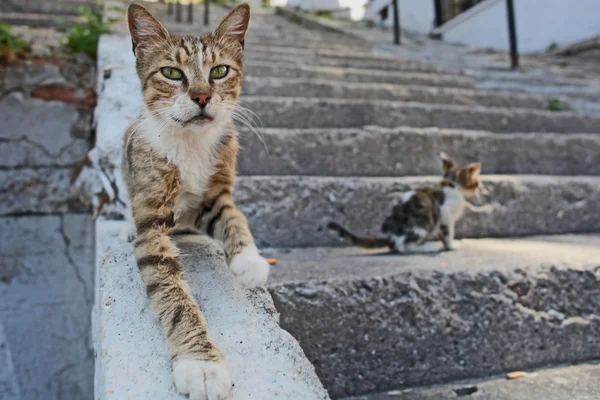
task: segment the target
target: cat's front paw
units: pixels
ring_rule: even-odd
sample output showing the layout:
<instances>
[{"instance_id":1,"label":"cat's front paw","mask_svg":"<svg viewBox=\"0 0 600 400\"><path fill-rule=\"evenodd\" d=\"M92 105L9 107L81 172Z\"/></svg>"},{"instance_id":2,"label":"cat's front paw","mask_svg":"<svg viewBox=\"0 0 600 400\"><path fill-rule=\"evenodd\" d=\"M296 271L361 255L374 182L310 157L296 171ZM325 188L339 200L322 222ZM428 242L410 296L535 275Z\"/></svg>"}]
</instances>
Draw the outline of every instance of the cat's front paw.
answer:
<instances>
[{"instance_id":1,"label":"cat's front paw","mask_svg":"<svg viewBox=\"0 0 600 400\"><path fill-rule=\"evenodd\" d=\"M126 222L126 225L120 230L119 235L119 239L121 243L126 244L130 243L134 241L136 237L136 228L134 224L130 222Z\"/></svg>"},{"instance_id":2,"label":"cat's front paw","mask_svg":"<svg viewBox=\"0 0 600 400\"><path fill-rule=\"evenodd\" d=\"M182 394L188 394L190 400L226 400L231 398L232 382L229 370L224 362L205 361L194 359L180 359L173 362L173 379L176 389Z\"/></svg>"},{"instance_id":3,"label":"cat's front paw","mask_svg":"<svg viewBox=\"0 0 600 400\"><path fill-rule=\"evenodd\" d=\"M266 283L268 278L270 267L266 259L259 254L256 246L253 244L245 247L241 252L234 256L230 263L230 268L238 280L246 287L255 287L264 286Z\"/></svg>"},{"instance_id":4,"label":"cat's front paw","mask_svg":"<svg viewBox=\"0 0 600 400\"><path fill-rule=\"evenodd\" d=\"M447 247L446 250L448 251L452 251L460 249L462 245L461 245L460 241L454 240L453 240L449 242Z\"/></svg>"}]
</instances>

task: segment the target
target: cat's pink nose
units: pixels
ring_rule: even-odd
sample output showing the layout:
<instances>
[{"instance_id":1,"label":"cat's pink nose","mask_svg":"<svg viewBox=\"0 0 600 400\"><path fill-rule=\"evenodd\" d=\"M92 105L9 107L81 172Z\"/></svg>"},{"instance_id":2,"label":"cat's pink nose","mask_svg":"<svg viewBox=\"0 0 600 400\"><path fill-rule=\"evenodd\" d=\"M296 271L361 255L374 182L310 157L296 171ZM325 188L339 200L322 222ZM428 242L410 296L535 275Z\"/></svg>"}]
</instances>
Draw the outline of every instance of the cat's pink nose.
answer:
<instances>
[{"instance_id":1,"label":"cat's pink nose","mask_svg":"<svg viewBox=\"0 0 600 400\"><path fill-rule=\"evenodd\" d=\"M191 95L192 100L199 104L203 109L210 101L211 99L210 93L205 91L193 91Z\"/></svg>"}]
</instances>

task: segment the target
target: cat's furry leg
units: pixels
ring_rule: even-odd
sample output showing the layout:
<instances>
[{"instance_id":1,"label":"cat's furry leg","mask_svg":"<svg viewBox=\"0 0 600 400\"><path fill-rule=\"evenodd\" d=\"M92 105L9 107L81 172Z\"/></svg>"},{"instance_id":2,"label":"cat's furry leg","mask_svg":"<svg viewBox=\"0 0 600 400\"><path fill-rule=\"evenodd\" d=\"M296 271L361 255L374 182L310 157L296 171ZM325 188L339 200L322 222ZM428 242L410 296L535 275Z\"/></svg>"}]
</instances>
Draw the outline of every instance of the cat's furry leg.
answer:
<instances>
[{"instance_id":1,"label":"cat's furry leg","mask_svg":"<svg viewBox=\"0 0 600 400\"><path fill-rule=\"evenodd\" d=\"M448 224L442 224L440 227L440 237L445 251L449 251L459 249L461 245L454 240L454 236L455 232L453 222Z\"/></svg>"},{"instance_id":2,"label":"cat's furry leg","mask_svg":"<svg viewBox=\"0 0 600 400\"><path fill-rule=\"evenodd\" d=\"M196 227L204 231L210 236L222 242L226 258L231 270L238 280L246 287L257 287L266 285L270 269L268 262L259 253L249 228L247 220L241 211L235 206L232 195L232 187L234 170L222 171L214 176L207 194L202 213L196 220Z\"/></svg>"},{"instance_id":3,"label":"cat's furry leg","mask_svg":"<svg viewBox=\"0 0 600 400\"><path fill-rule=\"evenodd\" d=\"M267 260L260 255L250 232L246 218L235 206L230 195L224 194L215 200L213 209L200 218L200 225L209 235L223 242L226 258L231 270L238 280L246 287L257 287L266 285L270 269Z\"/></svg>"}]
</instances>

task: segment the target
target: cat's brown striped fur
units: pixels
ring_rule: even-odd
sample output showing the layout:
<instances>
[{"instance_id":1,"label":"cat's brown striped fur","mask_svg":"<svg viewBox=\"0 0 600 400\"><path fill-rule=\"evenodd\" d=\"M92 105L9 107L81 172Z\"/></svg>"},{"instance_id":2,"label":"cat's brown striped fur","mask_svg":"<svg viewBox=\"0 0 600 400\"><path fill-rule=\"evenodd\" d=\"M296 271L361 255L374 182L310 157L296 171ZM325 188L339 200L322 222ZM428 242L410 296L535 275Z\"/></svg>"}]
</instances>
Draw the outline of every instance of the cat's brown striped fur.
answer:
<instances>
[{"instance_id":1,"label":"cat's brown striped fur","mask_svg":"<svg viewBox=\"0 0 600 400\"><path fill-rule=\"evenodd\" d=\"M222 354L210 338L207 325L185 281L175 236L206 234L222 242L226 259L235 275L248 287L265 284L269 265L258 254L245 217L235 206L232 195L238 149L237 135L231 120L240 93L243 76L243 45L249 17L249 6L241 5L232 10L213 33L204 37L181 37L169 34L145 8L134 4L128 10L130 29L145 106L141 116L130 126L125 134L122 172L128 187L133 218L136 228L135 256L151 305L162 327L174 364L173 379L178 390L194 399L226 399L231 395L231 379ZM228 74L223 78L213 79L210 70L220 65L228 66ZM164 73L164 67L175 68L183 73L181 79L171 79Z\"/></svg>"}]
</instances>

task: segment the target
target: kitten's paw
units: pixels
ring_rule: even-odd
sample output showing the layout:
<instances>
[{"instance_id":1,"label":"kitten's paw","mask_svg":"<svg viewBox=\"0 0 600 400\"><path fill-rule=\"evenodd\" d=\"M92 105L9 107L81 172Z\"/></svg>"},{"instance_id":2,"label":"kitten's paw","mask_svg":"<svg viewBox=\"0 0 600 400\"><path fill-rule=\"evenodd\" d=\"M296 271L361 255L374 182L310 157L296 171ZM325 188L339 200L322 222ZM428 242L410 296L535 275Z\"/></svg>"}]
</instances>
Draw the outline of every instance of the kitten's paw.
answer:
<instances>
[{"instance_id":1,"label":"kitten's paw","mask_svg":"<svg viewBox=\"0 0 600 400\"><path fill-rule=\"evenodd\" d=\"M130 243L134 241L136 237L136 230L135 226L131 223L128 222L127 225L122 228L119 234L119 240L123 243Z\"/></svg>"},{"instance_id":2,"label":"kitten's paw","mask_svg":"<svg viewBox=\"0 0 600 400\"><path fill-rule=\"evenodd\" d=\"M224 362L205 361L193 359L180 359L173 362L173 380L176 388L182 394L188 394L190 400L226 400L231 398L231 393L232 385L230 373Z\"/></svg>"},{"instance_id":3,"label":"kitten's paw","mask_svg":"<svg viewBox=\"0 0 600 400\"><path fill-rule=\"evenodd\" d=\"M264 286L266 283L268 278L270 267L266 259L261 256L258 252L258 250L254 244L245 247L240 253L233 257L230 263L230 268L238 280L246 287L255 287Z\"/></svg>"},{"instance_id":4,"label":"kitten's paw","mask_svg":"<svg viewBox=\"0 0 600 400\"><path fill-rule=\"evenodd\" d=\"M461 241L453 240L449 243L447 250L450 251L452 251L460 249L462 245L460 242Z\"/></svg>"}]
</instances>

